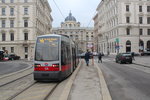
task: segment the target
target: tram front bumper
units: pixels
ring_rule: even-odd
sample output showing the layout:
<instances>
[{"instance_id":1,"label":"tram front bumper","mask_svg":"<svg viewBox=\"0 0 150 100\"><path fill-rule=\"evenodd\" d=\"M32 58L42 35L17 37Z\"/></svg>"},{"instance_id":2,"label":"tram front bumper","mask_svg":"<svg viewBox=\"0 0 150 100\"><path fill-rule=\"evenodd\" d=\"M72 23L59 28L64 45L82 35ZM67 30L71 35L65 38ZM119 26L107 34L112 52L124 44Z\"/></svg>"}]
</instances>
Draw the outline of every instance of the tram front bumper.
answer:
<instances>
[{"instance_id":1,"label":"tram front bumper","mask_svg":"<svg viewBox=\"0 0 150 100\"><path fill-rule=\"evenodd\" d=\"M57 80L61 80L61 72L59 71L52 71L54 72L48 71L34 71L34 80L35 80L39 81L37 80L42 81L46 81Z\"/></svg>"}]
</instances>

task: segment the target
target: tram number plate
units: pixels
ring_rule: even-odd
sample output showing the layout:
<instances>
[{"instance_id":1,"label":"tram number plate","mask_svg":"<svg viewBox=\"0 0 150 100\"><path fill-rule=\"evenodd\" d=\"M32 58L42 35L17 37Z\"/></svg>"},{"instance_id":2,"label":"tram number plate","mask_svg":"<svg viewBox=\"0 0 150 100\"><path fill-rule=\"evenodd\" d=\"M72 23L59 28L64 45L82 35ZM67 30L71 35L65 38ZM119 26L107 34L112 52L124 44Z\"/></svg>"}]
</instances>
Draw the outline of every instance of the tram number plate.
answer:
<instances>
[{"instance_id":1,"label":"tram number plate","mask_svg":"<svg viewBox=\"0 0 150 100\"><path fill-rule=\"evenodd\" d=\"M49 70L49 68L47 67L45 67L45 70Z\"/></svg>"},{"instance_id":2,"label":"tram number plate","mask_svg":"<svg viewBox=\"0 0 150 100\"><path fill-rule=\"evenodd\" d=\"M42 74L42 76L46 76L45 77L49 76L49 74Z\"/></svg>"}]
</instances>

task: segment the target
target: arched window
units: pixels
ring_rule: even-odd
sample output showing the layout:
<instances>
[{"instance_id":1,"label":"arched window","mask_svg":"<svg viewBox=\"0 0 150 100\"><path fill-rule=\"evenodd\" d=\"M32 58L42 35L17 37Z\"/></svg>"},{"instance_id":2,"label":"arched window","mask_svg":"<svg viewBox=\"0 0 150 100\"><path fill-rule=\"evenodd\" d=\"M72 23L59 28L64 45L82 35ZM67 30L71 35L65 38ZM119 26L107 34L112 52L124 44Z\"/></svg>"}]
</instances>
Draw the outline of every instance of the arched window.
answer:
<instances>
[{"instance_id":1,"label":"arched window","mask_svg":"<svg viewBox=\"0 0 150 100\"><path fill-rule=\"evenodd\" d=\"M150 40L148 41L147 42L147 51L150 51Z\"/></svg>"},{"instance_id":2,"label":"arched window","mask_svg":"<svg viewBox=\"0 0 150 100\"><path fill-rule=\"evenodd\" d=\"M143 40L140 39L139 42L139 52L143 52L144 50L144 44Z\"/></svg>"},{"instance_id":3,"label":"arched window","mask_svg":"<svg viewBox=\"0 0 150 100\"><path fill-rule=\"evenodd\" d=\"M129 39L126 43L126 52L131 52L131 41Z\"/></svg>"},{"instance_id":4,"label":"arched window","mask_svg":"<svg viewBox=\"0 0 150 100\"><path fill-rule=\"evenodd\" d=\"M72 27L71 23L70 25L69 23L69 27Z\"/></svg>"}]
</instances>

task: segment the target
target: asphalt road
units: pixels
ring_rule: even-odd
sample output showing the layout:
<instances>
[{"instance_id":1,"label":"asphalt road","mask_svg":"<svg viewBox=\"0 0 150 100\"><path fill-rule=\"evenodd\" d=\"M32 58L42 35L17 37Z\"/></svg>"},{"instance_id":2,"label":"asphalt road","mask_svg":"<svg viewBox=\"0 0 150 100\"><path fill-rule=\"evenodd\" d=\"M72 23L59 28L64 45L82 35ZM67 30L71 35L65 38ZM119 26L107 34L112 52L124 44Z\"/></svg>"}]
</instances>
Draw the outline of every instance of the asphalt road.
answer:
<instances>
[{"instance_id":1,"label":"asphalt road","mask_svg":"<svg viewBox=\"0 0 150 100\"><path fill-rule=\"evenodd\" d=\"M105 79L109 89L110 93L112 97L112 100L150 100L150 68L144 69L146 68L142 66L138 66L133 64L119 64L115 63L113 60L106 60L106 62L104 57L103 61L104 59L103 65L105 66L100 66L104 75Z\"/></svg>"},{"instance_id":2,"label":"asphalt road","mask_svg":"<svg viewBox=\"0 0 150 100\"><path fill-rule=\"evenodd\" d=\"M5 62L0 62L0 75L8 74L14 72L21 70L25 68L29 67L29 64L23 63L24 62L14 61L9 61Z\"/></svg>"}]
</instances>

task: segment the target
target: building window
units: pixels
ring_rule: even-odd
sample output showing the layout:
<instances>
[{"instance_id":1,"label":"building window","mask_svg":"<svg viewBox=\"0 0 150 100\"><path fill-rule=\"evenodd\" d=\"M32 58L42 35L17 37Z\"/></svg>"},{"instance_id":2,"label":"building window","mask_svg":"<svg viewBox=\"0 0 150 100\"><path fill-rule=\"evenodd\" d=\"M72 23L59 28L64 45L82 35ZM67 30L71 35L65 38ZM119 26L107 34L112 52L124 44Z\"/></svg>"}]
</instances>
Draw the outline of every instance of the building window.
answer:
<instances>
[{"instance_id":1,"label":"building window","mask_svg":"<svg viewBox=\"0 0 150 100\"><path fill-rule=\"evenodd\" d=\"M150 17L147 17L147 24L150 24Z\"/></svg>"},{"instance_id":2,"label":"building window","mask_svg":"<svg viewBox=\"0 0 150 100\"><path fill-rule=\"evenodd\" d=\"M143 35L143 29L139 29L139 35Z\"/></svg>"},{"instance_id":3,"label":"building window","mask_svg":"<svg viewBox=\"0 0 150 100\"><path fill-rule=\"evenodd\" d=\"M93 34L91 37L92 41L94 38Z\"/></svg>"},{"instance_id":4,"label":"building window","mask_svg":"<svg viewBox=\"0 0 150 100\"><path fill-rule=\"evenodd\" d=\"M6 48L7 47L2 47L2 51L3 49L5 52Z\"/></svg>"},{"instance_id":5,"label":"building window","mask_svg":"<svg viewBox=\"0 0 150 100\"><path fill-rule=\"evenodd\" d=\"M10 3L14 3L14 0L10 0Z\"/></svg>"},{"instance_id":6,"label":"building window","mask_svg":"<svg viewBox=\"0 0 150 100\"><path fill-rule=\"evenodd\" d=\"M150 12L150 6L147 6L147 12Z\"/></svg>"},{"instance_id":7,"label":"building window","mask_svg":"<svg viewBox=\"0 0 150 100\"><path fill-rule=\"evenodd\" d=\"M6 15L5 8L2 8L2 15Z\"/></svg>"},{"instance_id":8,"label":"building window","mask_svg":"<svg viewBox=\"0 0 150 100\"><path fill-rule=\"evenodd\" d=\"M10 8L10 15L13 16L14 14L14 8Z\"/></svg>"},{"instance_id":9,"label":"building window","mask_svg":"<svg viewBox=\"0 0 150 100\"><path fill-rule=\"evenodd\" d=\"M2 41L5 41L6 39L6 34L4 33L2 33Z\"/></svg>"},{"instance_id":10,"label":"building window","mask_svg":"<svg viewBox=\"0 0 150 100\"><path fill-rule=\"evenodd\" d=\"M28 57L27 53L25 56L26 60Z\"/></svg>"},{"instance_id":11,"label":"building window","mask_svg":"<svg viewBox=\"0 0 150 100\"><path fill-rule=\"evenodd\" d=\"M127 35L130 35L130 29L128 27L126 30Z\"/></svg>"},{"instance_id":12,"label":"building window","mask_svg":"<svg viewBox=\"0 0 150 100\"><path fill-rule=\"evenodd\" d=\"M2 28L5 28L5 24L6 24L4 19L3 21L2 19Z\"/></svg>"},{"instance_id":13,"label":"building window","mask_svg":"<svg viewBox=\"0 0 150 100\"><path fill-rule=\"evenodd\" d=\"M28 40L28 33L24 33L24 40Z\"/></svg>"},{"instance_id":14,"label":"building window","mask_svg":"<svg viewBox=\"0 0 150 100\"><path fill-rule=\"evenodd\" d=\"M14 20L10 20L10 28L13 28L14 26Z\"/></svg>"},{"instance_id":15,"label":"building window","mask_svg":"<svg viewBox=\"0 0 150 100\"><path fill-rule=\"evenodd\" d=\"M28 47L26 47L24 49L26 54L27 52L28 54Z\"/></svg>"},{"instance_id":16,"label":"building window","mask_svg":"<svg viewBox=\"0 0 150 100\"><path fill-rule=\"evenodd\" d=\"M11 47L11 53L14 53L14 47Z\"/></svg>"},{"instance_id":17,"label":"building window","mask_svg":"<svg viewBox=\"0 0 150 100\"><path fill-rule=\"evenodd\" d=\"M129 12L129 5L126 5L126 11Z\"/></svg>"},{"instance_id":18,"label":"building window","mask_svg":"<svg viewBox=\"0 0 150 100\"><path fill-rule=\"evenodd\" d=\"M28 20L24 20L24 27L28 27Z\"/></svg>"},{"instance_id":19,"label":"building window","mask_svg":"<svg viewBox=\"0 0 150 100\"><path fill-rule=\"evenodd\" d=\"M147 34L150 35L150 29L146 30L148 31Z\"/></svg>"},{"instance_id":20,"label":"building window","mask_svg":"<svg viewBox=\"0 0 150 100\"><path fill-rule=\"evenodd\" d=\"M142 24L143 22L143 17L139 17L139 23Z\"/></svg>"},{"instance_id":21,"label":"building window","mask_svg":"<svg viewBox=\"0 0 150 100\"><path fill-rule=\"evenodd\" d=\"M86 37L86 41L89 41L89 36L87 35Z\"/></svg>"},{"instance_id":22,"label":"building window","mask_svg":"<svg viewBox=\"0 0 150 100\"><path fill-rule=\"evenodd\" d=\"M10 40L13 41L14 41L14 33L10 33Z\"/></svg>"},{"instance_id":23,"label":"building window","mask_svg":"<svg viewBox=\"0 0 150 100\"><path fill-rule=\"evenodd\" d=\"M24 15L28 15L28 8L24 8Z\"/></svg>"},{"instance_id":24,"label":"building window","mask_svg":"<svg viewBox=\"0 0 150 100\"><path fill-rule=\"evenodd\" d=\"M3 4L4 2L5 4L5 0L1 0Z\"/></svg>"},{"instance_id":25,"label":"building window","mask_svg":"<svg viewBox=\"0 0 150 100\"><path fill-rule=\"evenodd\" d=\"M139 12L142 12L142 6L139 6Z\"/></svg>"},{"instance_id":26,"label":"building window","mask_svg":"<svg viewBox=\"0 0 150 100\"><path fill-rule=\"evenodd\" d=\"M69 27L72 27L72 24L69 24Z\"/></svg>"},{"instance_id":27,"label":"building window","mask_svg":"<svg viewBox=\"0 0 150 100\"><path fill-rule=\"evenodd\" d=\"M126 17L126 23L130 23L130 17Z\"/></svg>"}]
</instances>

